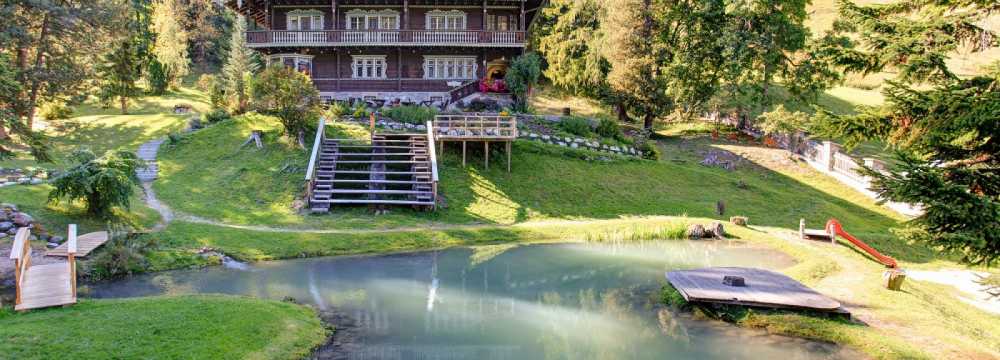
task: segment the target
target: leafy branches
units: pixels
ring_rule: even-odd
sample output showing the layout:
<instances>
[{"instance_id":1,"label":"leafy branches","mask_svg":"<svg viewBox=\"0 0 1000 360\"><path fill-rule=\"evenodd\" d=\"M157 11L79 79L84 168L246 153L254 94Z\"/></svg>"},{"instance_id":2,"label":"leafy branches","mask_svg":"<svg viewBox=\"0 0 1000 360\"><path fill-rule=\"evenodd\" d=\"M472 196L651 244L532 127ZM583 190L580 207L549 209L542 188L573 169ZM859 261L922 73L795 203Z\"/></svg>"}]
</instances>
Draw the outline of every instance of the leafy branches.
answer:
<instances>
[{"instance_id":1,"label":"leafy branches","mask_svg":"<svg viewBox=\"0 0 1000 360\"><path fill-rule=\"evenodd\" d=\"M114 216L114 208L121 208L128 209L134 192L134 187L140 183L135 170L145 167L145 163L133 153L122 151L109 151L103 157L98 157L92 152L88 150L76 150L70 157L71 161L77 164L52 181L54 188L49 195L49 201L56 202L63 198L73 201L84 201L88 214L104 220L112 220Z\"/></svg>"},{"instance_id":2,"label":"leafy branches","mask_svg":"<svg viewBox=\"0 0 1000 360\"><path fill-rule=\"evenodd\" d=\"M307 128L319 115L319 93L308 76L293 69L283 66L277 65L269 67L260 73L252 84L252 94L257 111L278 117L282 123L286 135L293 138L297 137L300 144L304 146L304 133Z\"/></svg>"}]
</instances>

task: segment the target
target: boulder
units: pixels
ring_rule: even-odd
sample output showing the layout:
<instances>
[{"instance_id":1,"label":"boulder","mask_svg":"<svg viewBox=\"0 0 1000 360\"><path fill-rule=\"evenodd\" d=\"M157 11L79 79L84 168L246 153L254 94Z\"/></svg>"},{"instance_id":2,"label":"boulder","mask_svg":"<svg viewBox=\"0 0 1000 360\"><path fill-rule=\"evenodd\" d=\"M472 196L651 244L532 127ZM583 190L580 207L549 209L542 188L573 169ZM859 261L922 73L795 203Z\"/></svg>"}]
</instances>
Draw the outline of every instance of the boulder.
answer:
<instances>
[{"instance_id":1,"label":"boulder","mask_svg":"<svg viewBox=\"0 0 1000 360\"><path fill-rule=\"evenodd\" d=\"M13 223L20 227L27 226L34 222L34 219L30 215L23 213L18 212L13 218Z\"/></svg>"},{"instance_id":2,"label":"boulder","mask_svg":"<svg viewBox=\"0 0 1000 360\"><path fill-rule=\"evenodd\" d=\"M723 237L725 236L725 232L723 224L720 222L716 221L711 223L707 231L711 233L710 235L716 237Z\"/></svg>"},{"instance_id":3,"label":"boulder","mask_svg":"<svg viewBox=\"0 0 1000 360\"><path fill-rule=\"evenodd\" d=\"M730 217L730 222L735 225L740 226L746 226L748 221L748 218L743 216L732 216L734 217Z\"/></svg>"},{"instance_id":4,"label":"boulder","mask_svg":"<svg viewBox=\"0 0 1000 360\"><path fill-rule=\"evenodd\" d=\"M4 204L0 204L0 209L10 212L17 212L18 210L17 206L13 204L7 203L2 203Z\"/></svg>"},{"instance_id":5,"label":"boulder","mask_svg":"<svg viewBox=\"0 0 1000 360\"><path fill-rule=\"evenodd\" d=\"M63 237L59 236L52 236L49 241L51 242L60 244L64 242L65 240Z\"/></svg>"},{"instance_id":6,"label":"boulder","mask_svg":"<svg viewBox=\"0 0 1000 360\"><path fill-rule=\"evenodd\" d=\"M571 148L575 148L574 149L579 147L578 143L574 142L575 143L571 143L570 146Z\"/></svg>"},{"instance_id":7,"label":"boulder","mask_svg":"<svg viewBox=\"0 0 1000 360\"><path fill-rule=\"evenodd\" d=\"M9 221L2 221L4 222L0 222L0 231L4 231L4 232L9 230L15 226L14 223L13 223Z\"/></svg>"},{"instance_id":8,"label":"boulder","mask_svg":"<svg viewBox=\"0 0 1000 360\"><path fill-rule=\"evenodd\" d=\"M700 239L705 237L706 231L702 225L698 224L692 224L687 229L686 233L689 239Z\"/></svg>"},{"instance_id":9,"label":"boulder","mask_svg":"<svg viewBox=\"0 0 1000 360\"><path fill-rule=\"evenodd\" d=\"M17 229L18 228L14 227L8 230L7 229L7 234L11 235L15 235L17 231Z\"/></svg>"}]
</instances>

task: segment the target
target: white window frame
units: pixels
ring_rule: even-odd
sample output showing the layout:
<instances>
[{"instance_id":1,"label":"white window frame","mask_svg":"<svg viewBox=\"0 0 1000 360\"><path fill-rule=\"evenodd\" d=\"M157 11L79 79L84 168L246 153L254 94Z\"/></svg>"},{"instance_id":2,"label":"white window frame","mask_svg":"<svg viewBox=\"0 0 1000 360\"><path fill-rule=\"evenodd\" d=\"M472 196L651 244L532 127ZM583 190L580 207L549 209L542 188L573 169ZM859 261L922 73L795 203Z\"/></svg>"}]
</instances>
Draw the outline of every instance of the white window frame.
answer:
<instances>
[{"instance_id":1,"label":"white window frame","mask_svg":"<svg viewBox=\"0 0 1000 360\"><path fill-rule=\"evenodd\" d=\"M423 67L424 73L423 79L444 80L469 80L477 78L478 65L476 56L436 55L425 55Z\"/></svg>"},{"instance_id":2,"label":"white window frame","mask_svg":"<svg viewBox=\"0 0 1000 360\"><path fill-rule=\"evenodd\" d=\"M308 75L311 76L314 74L313 61L314 55L309 55L290 53L283 53L281 54L274 54L267 57L268 65L271 65L277 63L284 66L285 59L292 58L293 68L298 71L299 67L303 62L308 63Z\"/></svg>"},{"instance_id":3,"label":"white window frame","mask_svg":"<svg viewBox=\"0 0 1000 360\"><path fill-rule=\"evenodd\" d=\"M379 10L368 10L354 9L346 12L346 21L345 25L347 30L400 30L400 15L399 11L389 9ZM394 26L383 28L383 20L393 19ZM371 28L368 24L375 24L375 28ZM358 21L358 24L354 24L354 21Z\"/></svg>"},{"instance_id":4,"label":"white window frame","mask_svg":"<svg viewBox=\"0 0 1000 360\"><path fill-rule=\"evenodd\" d=\"M388 64L385 55L352 55L351 70L353 79L386 79L387 77Z\"/></svg>"},{"instance_id":5,"label":"white window frame","mask_svg":"<svg viewBox=\"0 0 1000 360\"><path fill-rule=\"evenodd\" d=\"M425 30L445 31L450 30L466 30L468 24L467 19L467 15L465 12L458 10L451 10L447 11L441 10L430 10L425 15Z\"/></svg>"},{"instance_id":6,"label":"white window frame","mask_svg":"<svg viewBox=\"0 0 1000 360\"><path fill-rule=\"evenodd\" d=\"M300 31L325 30L325 16L323 12L318 10L310 10L296 9L286 13L286 29L292 31ZM303 19L309 19L310 29L306 30L302 29L302 23ZM294 20L296 26L292 26Z\"/></svg>"}]
</instances>

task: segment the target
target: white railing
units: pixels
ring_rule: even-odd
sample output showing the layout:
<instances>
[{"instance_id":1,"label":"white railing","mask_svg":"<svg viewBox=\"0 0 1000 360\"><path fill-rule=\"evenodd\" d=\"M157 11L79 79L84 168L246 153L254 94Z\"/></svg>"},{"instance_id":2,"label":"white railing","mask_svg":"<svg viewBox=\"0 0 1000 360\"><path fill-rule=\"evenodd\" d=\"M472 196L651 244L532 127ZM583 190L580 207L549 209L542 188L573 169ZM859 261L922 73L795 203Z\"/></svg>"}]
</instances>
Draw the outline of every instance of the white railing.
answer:
<instances>
[{"instance_id":1,"label":"white railing","mask_svg":"<svg viewBox=\"0 0 1000 360\"><path fill-rule=\"evenodd\" d=\"M833 153L833 170L852 179L864 184L868 182L865 176L861 175L858 171L861 167L856 163L855 159L848 155L840 152Z\"/></svg>"},{"instance_id":2,"label":"white railing","mask_svg":"<svg viewBox=\"0 0 1000 360\"><path fill-rule=\"evenodd\" d=\"M433 121L426 121L427 135L427 139L430 151L429 152L432 181L433 199L435 203L434 207L436 208L436 204L439 178L437 166L436 151L436 143L434 137Z\"/></svg>"},{"instance_id":3,"label":"white railing","mask_svg":"<svg viewBox=\"0 0 1000 360\"><path fill-rule=\"evenodd\" d=\"M348 43L394 43L399 42L400 35L399 31L351 31L342 33L341 38L341 42Z\"/></svg>"},{"instance_id":4,"label":"white railing","mask_svg":"<svg viewBox=\"0 0 1000 360\"><path fill-rule=\"evenodd\" d=\"M415 31L413 34L413 42L422 43L475 43L479 42L478 36L479 32L471 31Z\"/></svg>"},{"instance_id":5,"label":"white railing","mask_svg":"<svg viewBox=\"0 0 1000 360\"><path fill-rule=\"evenodd\" d=\"M315 136L314 143L312 150L305 177L305 181L310 181L313 179L313 175L319 151L321 147L324 136L325 130L325 123L326 119L321 116L318 123L317 132Z\"/></svg>"},{"instance_id":6,"label":"white railing","mask_svg":"<svg viewBox=\"0 0 1000 360\"><path fill-rule=\"evenodd\" d=\"M519 43L519 32L494 32L492 36L492 42L498 44L515 44Z\"/></svg>"},{"instance_id":7,"label":"white railing","mask_svg":"<svg viewBox=\"0 0 1000 360\"><path fill-rule=\"evenodd\" d=\"M327 42L327 36L325 32L321 31L284 31L280 32L273 32L273 43L323 43Z\"/></svg>"}]
</instances>

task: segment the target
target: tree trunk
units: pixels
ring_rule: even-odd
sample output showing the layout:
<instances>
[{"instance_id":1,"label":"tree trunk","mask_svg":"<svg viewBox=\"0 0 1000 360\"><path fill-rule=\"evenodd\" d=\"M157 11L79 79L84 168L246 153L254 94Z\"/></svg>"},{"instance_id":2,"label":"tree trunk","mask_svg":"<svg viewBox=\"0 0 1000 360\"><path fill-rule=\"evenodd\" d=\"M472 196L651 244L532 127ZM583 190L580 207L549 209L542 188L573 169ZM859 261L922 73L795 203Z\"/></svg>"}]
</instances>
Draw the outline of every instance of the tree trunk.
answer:
<instances>
[{"instance_id":1,"label":"tree trunk","mask_svg":"<svg viewBox=\"0 0 1000 360\"><path fill-rule=\"evenodd\" d=\"M124 96L120 96L120 101L121 111L122 115L127 114L128 98Z\"/></svg>"},{"instance_id":2,"label":"tree trunk","mask_svg":"<svg viewBox=\"0 0 1000 360\"><path fill-rule=\"evenodd\" d=\"M47 39L49 31L49 15L47 12L43 18L38 42L37 51L34 67L35 71L40 70L44 62L44 57L47 50ZM42 82L37 78L33 78L28 103L27 102L26 124L28 131L32 131L33 125L33 118L35 113L35 109L37 105L38 93Z\"/></svg>"},{"instance_id":3,"label":"tree trunk","mask_svg":"<svg viewBox=\"0 0 1000 360\"><path fill-rule=\"evenodd\" d=\"M653 126L655 115L653 114L648 113L644 115L644 117L643 128L647 130L651 130Z\"/></svg>"},{"instance_id":4,"label":"tree trunk","mask_svg":"<svg viewBox=\"0 0 1000 360\"><path fill-rule=\"evenodd\" d=\"M615 105L616 113L617 111L617 116L620 122L625 123L630 122L631 119L629 117L627 111L625 107L621 102L617 102Z\"/></svg>"}]
</instances>

